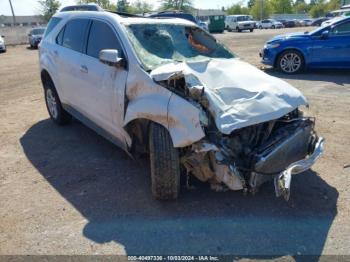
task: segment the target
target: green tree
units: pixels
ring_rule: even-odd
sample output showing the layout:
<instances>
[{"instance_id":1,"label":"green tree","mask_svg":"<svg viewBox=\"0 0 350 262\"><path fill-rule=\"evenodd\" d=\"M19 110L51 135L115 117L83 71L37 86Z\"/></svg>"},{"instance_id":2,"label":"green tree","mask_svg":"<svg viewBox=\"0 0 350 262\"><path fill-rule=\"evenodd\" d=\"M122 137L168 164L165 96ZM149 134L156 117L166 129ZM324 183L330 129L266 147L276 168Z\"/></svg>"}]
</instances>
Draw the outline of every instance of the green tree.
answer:
<instances>
[{"instance_id":1,"label":"green tree","mask_svg":"<svg viewBox=\"0 0 350 262\"><path fill-rule=\"evenodd\" d=\"M117 11L122 12L128 12L129 6L129 5L128 1L124 0L118 0L117 2L116 9Z\"/></svg>"},{"instance_id":2,"label":"green tree","mask_svg":"<svg viewBox=\"0 0 350 262\"><path fill-rule=\"evenodd\" d=\"M38 2L40 6L40 11L43 17L44 22L48 22L51 18L58 10L60 7L60 2L57 0L39 0Z\"/></svg>"},{"instance_id":3,"label":"green tree","mask_svg":"<svg viewBox=\"0 0 350 262\"><path fill-rule=\"evenodd\" d=\"M292 0L271 0L271 3L273 10L274 13L282 14L287 13L292 13L293 8L292 7Z\"/></svg>"},{"instance_id":4,"label":"green tree","mask_svg":"<svg viewBox=\"0 0 350 262\"><path fill-rule=\"evenodd\" d=\"M270 0L256 0L250 12L253 17L258 20L259 20L267 18L273 13L273 9L271 5Z\"/></svg>"},{"instance_id":5,"label":"green tree","mask_svg":"<svg viewBox=\"0 0 350 262\"><path fill-rule=\"evenodd\" d=\"M128 13L137 14L141 14L149 12L153 10L153 6L150 4L146 2L141 0L136 0L138 1L132 2L128 5L128 10L127 8Z\"/></svg>"},{"instance_id":6,"label":"green tree","mask_svg":"<svg viewBox=\"0 0 350 262\"><path fill-rule=\"evenodd\" d=\"M323 1L319 1L317 4L316 2L311 5L311 1L310 3L311 7L309 13L313 18L321 17L326 15L327 11L327 4Z\"/></svg>"},{"instance_id":7,"label":"green tree","mask_svg":"<svg viewBox=\"0 0 350 262\"><path fill-rule=\"evenodd\" d=\"M193 7L193 5L192 0L160 0L161 8L159 9L164 10L179 10L188 11L192 9Z\"/></svg>"},{"instance_id":8,"label":"green tree","mask_svg":"<svg viewBox=\"0 0 350 262\"><path fill-rule=\"evenodd\" d=\"M243 2L239 2L241 3L233 4L226 9L226 11L228 15L243 14L249 14L250 12L249 8L243 6Z\"/></svg>"},{"instance_id":9,"label":"green tree","mask_svg":"<svg viewBox=\"0 0 350 262\"><path fill-rule=\"evenodd\" d=\"M247 5L250 10L254 5L256 1L257 0L248 0L248 1Z\"/></svg>"},{"instance_id":10,"label":"green tree","mask_svg":"<svg viewBox=\"0 0 350 262\"><path fill-rule=\"evenodd\" d=\"M308 13L310 9L309 5L304 2L305 3L300 3L302 2L298 3L297 3L293 6L294 12L299 14L302 13Z\"/></svg>"}]
</instances>

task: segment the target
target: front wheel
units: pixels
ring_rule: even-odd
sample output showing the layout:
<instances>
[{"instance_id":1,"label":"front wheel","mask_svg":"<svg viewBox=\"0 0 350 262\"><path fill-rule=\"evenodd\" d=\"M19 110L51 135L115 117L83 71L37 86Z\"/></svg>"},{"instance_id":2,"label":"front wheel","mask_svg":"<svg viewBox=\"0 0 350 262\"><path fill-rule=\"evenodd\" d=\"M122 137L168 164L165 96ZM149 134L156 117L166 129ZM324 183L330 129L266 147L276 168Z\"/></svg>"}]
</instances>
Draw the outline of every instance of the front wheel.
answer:
<instances>
[{"instance_id":1,"label":"front wheel","mask_svg":"<svg viewBox=\"0 0 350 262\"><path fill-rule=\"evenodd\" d=\"M48 112L49 112L50 117L55 123L59 125L63 125L69 123L71 119L71 115L66 111L63 108L60 101L59 97L53 84L49 81L45 83L44 84L45 100Z\"/></svg>"},{"instance_id":2,"label":"front wheel","mask_svg":"<svg viewBox=\"0 0 350 262\"><path fill-rule=\"evenodd\" d=\"M275 29L275 25L271 25L273 26L270 28Z\"/></svg>"},{"instance_id":3,"label":"front wheel","mask_svg":"<svg viewBox=\"0 0 350 262\"><path fill-rule=\"evenodd\" d=\"M179 153L177 149L173 146L172 140L167 129L160 125L159 124L151 123L149 135L149 149L150 155L151 177L151 181L152 193L155 198L161 200L166 200L177 199L180 189L180 166Z\"/></svg>"},{"instance_id":4,"label":"front wheel","mask_svg":"<svg viewBox=\"0 0 350 262\"><path fill-rule=\"evenodd\" d=\"M250 32L253 32L254 30L255 29L250 29Z\"/></svg>"},{"instance_id":5,"label":"front wheel","mask_svg":"<svg viewBox=\"0 0 350 262\"><path fill-rule=\"evenodd\" d=\"M303 70L304 66L304 60L303 55L299 52L295 50L287 50L280 54L277 61L277 65L278 69L284 73L289 74L294 74L299 72Z\"/></svg>"}]
</instances>

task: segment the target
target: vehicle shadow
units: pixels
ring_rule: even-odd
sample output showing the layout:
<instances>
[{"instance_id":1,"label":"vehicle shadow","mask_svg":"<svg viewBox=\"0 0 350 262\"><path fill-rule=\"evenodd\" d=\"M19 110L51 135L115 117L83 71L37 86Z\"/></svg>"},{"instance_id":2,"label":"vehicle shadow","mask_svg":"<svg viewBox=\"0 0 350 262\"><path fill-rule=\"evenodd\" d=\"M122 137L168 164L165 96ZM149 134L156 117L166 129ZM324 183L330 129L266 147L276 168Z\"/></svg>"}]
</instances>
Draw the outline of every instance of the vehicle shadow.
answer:
<instances>
[{"instance_id":1,"label":"vehicle shadow","mask_svg":"<svg viewBox=\"0 0 350 262\"><path fill-rule=\"evenodd\" d=\"M304 254L321 255L331 225L337 213L338 191L326 183L319 175L312 171L298 175L293 179L291 198L289 202L275 198L273 184L267 182L255 196L249 195L245 196L240 192L228 192L220 193L212 192L204 183L193 190L183 190L179 200L172 202L158 202L151 197L148 159L133 160L116 147L76 121L66 127L58 127L49 120L43 120L30 127L20 140L26 156L43 177L89 221L81 234L99 244L114 241L123 245L128 255L178 255L182 254L193 255L233 255L237 257L266 256L274 257L278 256Z\"/></svg>"},{"instance_id":2,"label":"vehicle shadow","mask_svg":"<svg viewBox=\"0 0 350 262\"><path fill-rule=\"evenodd\" d=\"M303 72L298 74L290 75L282 73L275 69L270 67L266 68L262 68L266 73L271 75L282 79L297 80L319 81L326 82L331 82L340 85L350 84L350 70L348 69L309 69Z\"/></svg>"}]
</instances>

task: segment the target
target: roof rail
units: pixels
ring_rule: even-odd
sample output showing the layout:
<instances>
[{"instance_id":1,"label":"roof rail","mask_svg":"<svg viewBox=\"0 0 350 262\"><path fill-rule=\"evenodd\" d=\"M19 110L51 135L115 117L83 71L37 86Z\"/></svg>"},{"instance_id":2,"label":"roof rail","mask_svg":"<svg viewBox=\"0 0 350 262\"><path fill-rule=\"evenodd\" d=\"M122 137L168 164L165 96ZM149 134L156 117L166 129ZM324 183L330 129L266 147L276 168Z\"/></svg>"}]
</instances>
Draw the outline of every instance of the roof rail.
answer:
<instances>
[{"instance_id":1,"label":"roof rail","mask_svg":"<svg viewBox=\"0 0 350 262\"><path fill-rule=\"evenodd\" d=\"M137 14L131 14L126 12L122 12L109 10L105 10L106 12L110 12L111 13L117 14L123 17L138 17L140 18L145 16L135 15Z\"/></svg>"}]
</instances>

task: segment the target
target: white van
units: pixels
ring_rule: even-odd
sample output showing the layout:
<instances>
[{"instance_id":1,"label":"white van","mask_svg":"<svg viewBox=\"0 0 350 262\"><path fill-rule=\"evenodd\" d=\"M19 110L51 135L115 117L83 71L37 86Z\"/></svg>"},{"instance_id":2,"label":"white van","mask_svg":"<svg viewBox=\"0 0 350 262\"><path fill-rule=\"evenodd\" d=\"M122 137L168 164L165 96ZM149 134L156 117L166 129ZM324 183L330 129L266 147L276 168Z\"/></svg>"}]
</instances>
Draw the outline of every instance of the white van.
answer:
<instances>
[{"instance_id":1,"label":"white van","mask_svg":"<svg viewBox=\"0 0 350 262\"><path fill-rule=\"evenodd\" d=\"M240 32L243 30L248 30L251 32L253 32L256 25L255 21L253 21L252 16L248 15L227 15L225 19L225 27L229 32L233 30Z\"/></svg>"}]
</instances>

